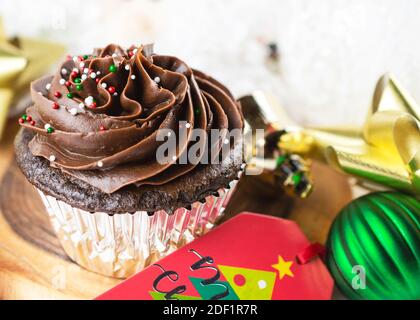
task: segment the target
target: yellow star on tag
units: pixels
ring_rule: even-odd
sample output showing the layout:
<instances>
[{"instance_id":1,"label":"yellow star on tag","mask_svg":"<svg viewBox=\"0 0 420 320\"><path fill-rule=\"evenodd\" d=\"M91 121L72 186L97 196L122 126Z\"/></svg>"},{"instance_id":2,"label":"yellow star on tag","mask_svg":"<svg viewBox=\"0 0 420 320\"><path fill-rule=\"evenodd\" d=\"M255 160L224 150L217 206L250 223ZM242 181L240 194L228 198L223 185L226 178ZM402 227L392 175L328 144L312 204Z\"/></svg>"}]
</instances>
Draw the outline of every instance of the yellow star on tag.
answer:
<instances>
[{"instance_id":1,"label":"yellow star on tag","mask_svg":"<svg viewBox=\"0 0 420 320\"><path fill-rule=\"evenodd\" d=\"M293 263L292 261L285 261L282 256L279 255L278 258L278 262L277 264L273 264L272 267L278 271L280 280L284 278L283 277L287 275L287 276L294 277L294 275L292 271L290 269Z\"/></svg>"}]
</instances>

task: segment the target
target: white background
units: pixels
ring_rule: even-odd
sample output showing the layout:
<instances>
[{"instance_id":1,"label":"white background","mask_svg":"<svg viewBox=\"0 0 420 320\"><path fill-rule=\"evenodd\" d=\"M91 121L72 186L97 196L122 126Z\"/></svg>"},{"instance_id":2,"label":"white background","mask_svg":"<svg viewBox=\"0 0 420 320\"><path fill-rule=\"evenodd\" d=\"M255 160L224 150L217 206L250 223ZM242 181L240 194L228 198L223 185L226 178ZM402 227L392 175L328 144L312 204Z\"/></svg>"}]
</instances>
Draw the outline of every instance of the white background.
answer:
<instances>
[{"instance_id":1,"label":"white background","mask_svg":"<svg viewBox=\"0 0 420 320\"><path fill-rule=\"evenodd\" d=\"M66 43L71 54L90 52L91 48L112 42L124 45L155 42L156 53L177 55L191 66L201 69L222 81L238 96L256 89L263 89L275 93L292 116L302 124L313 124L317 125L362 123L377 80L382 73L392 71L420 102L420 67L419 63L420 1L396 0L235 0L127 0L123 1L61 0L57 1L0 0L0 12L9 35L24 35L39 36ZM272 40L280 47L281 59L275 69L272 64L268 64L266 44Z\"/></svg>"}]
</instances>

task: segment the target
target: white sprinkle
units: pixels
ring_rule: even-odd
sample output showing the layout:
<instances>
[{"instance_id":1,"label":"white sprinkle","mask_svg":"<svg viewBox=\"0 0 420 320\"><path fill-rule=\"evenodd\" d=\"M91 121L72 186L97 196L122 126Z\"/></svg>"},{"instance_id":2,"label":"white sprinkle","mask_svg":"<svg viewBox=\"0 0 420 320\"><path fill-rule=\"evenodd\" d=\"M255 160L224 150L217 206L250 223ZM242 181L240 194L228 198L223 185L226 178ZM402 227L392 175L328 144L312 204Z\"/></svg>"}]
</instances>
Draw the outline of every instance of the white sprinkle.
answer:
<instances>
[{"instance_id":1,"label":"white sprinkle","mask_svg":"<svg viewBox=\"0 0 420 320\"><path fill-rule=\"evenodd\" d=\"M224 139L224 144L229 144L229 139L225 138L227 139Z\"/></svg>"},{"instance_id":2,"label":"white sprinkle","mask_svg":"<svg viewBox=\"0 0 420 320\"><path fill-rule=\"evenodd\" d=\"M74 116L78 114L78 110L76 108L72 108L71 110L70 108L70 113Z\"/></svg>"},{"instance_id":3,"label":"white sprinkle","mask_svg":"<svg viewBox=\"0 0 420 320\"><path fill-rule=\"evenodd\" d=\"M73 56L73 58L72 58L74 62L77 62L78 61L78 57L77 56Z\"/></svg>"},{"instance_id":4,"label":"white sprinkle","mask_svg":"<svg viewBox=\"0 0 420 320\"><path fill-rule=\"evenodd\" d=\"M50 155L49 159L52 163L53 162L56 160L56 157L53 155Z\"/></svg>"},{"instance_id":5,"label":"white sprinkle","mask_svg":"<svg viewBox=\"0 0 420 320\"><path fill-rule=\"evenodd\" d=\"M101 83L101 86L104 88L108 87L107 86L107 84L105 83Z\"/></svg>"},{"instance_id":6,"label":"white sprinkle","mask_svg":"<svg viewBox=\"0 0 420 320\"><path fill-rule=\"evenodd\" d=\"M64 85L66 80L62 78L59 80L59 83L62 85Z\"/></svg>"},{"instance_id":7,"label":"white sprinkle","mask_svg":"<svg viewBox=\"0 0 420 320\"><path fill-rule=\"evenodd\" d=\"M137 48L133 49L132 53L133 52L135 55L137 53L138 49Z\"/></svg>"},{"instance_id":8,"label":"white sprinkle","mask_svg":"<svg viewBox=\"0 0 420 320\"><path fill-rule=\"evenodd\" d=\"M131 75L131 79L134 80L136 79L136 76L135 75Z\"/></svg>"},{"instance_id":9,"label":"white sprinkle","mask_svg":"<svg viewBox=\"0 0 420 320\"><path fill-rule=\"evenodd\" d=\"M86 97L84 101L86 106L87 104L88 106L92 104L94 100L93 96L90 96Z\"/></svg>"},{"instance_id":10,"label":"white sprinkle","mask_svg":"<svg viewBox=\"0 0 420 320\"><path fill-rule=\"evenodd\" d=\"M72 71L74 71L78 73L79 71L79 69L77 68L73 68Z\"/></svg>"},{"instance_id":11,"label":"white sprinkle","mask_svg":"<svg viewBox=\"0 0 420 320\"><path fill-rule=\"evenodd\" d=\"M87 74L89 72L89 68L84 68L83 73Z\"/></svg>"},{"instance_id":12,"label":"white sprinkle","mask_svg":"<svg viewBox=\"0 0 420 320\"><path fill-rule=\"evenodd\" d=\"M126 64L124 68L126 69L124 70L128 70L126 71L130 70L130 65L128 64Z\"/></svg>"},{"instance_id":13,"label":"white sprinkle","mask_svg":"<svg viewBox=\"0 0 420 320\"><path fill-rule=\"evenodd\" d=\"M95 74L97 73L92 72L90 75L91 78L94 79L95 79L97 75Z\"/></svg>"},{"instance_id":14,"label":"white sprinkle","mask_svg":"<svg viewBox=\"0 0 420 320\"><path fill-rule=\"evenodd\" d=\"M98 161L97 164L98 167L103 167L103 162L102 161Z\"/></svg>"},{"instance_id":15,"label":"white sprinkle","mask_svg":"<svg viewBox=\"0 0 420 320\"><path fill-rule=\"evenodd\" d=\"M185 127L188 128L192 127L191 126L191 124L190 123L186 123Z\"/></svg>"},{"instance_id":16,"label":"white sprinkle","mask_svg":"<svg viewBox=\"0 0 420 320\"><path fill-rule=\"evenodd\" d=\"M51 83L47 83L45 87L47 89L45 90L50 90L51 86ZM60 81L61 81L61 80L60 79Z\"/></svg>"},{"instance_id":17,"label":"white sprinkle","mask_svg":"<svg viewBox=\"0 0 420 320\"><path fill-rule=\"evenodd\" d=\"M46 130L52 126L48 123L47 122L44 126L45 131Z\"/></svg>"},{"instance_id":18,"label":"white sprinkle","mask_svg":"<svg viewBox=\"0 0 420 320\"><path fill-rule=\"evenodd\" d=\"M156 84L160 83L161 80L160 77L155 77L154 80L154 82L158 83Z\"/></svg>"},{"instance_id":19,"label":"white sprinkle","mask_svg":"<svg viewBox=\"0 0 420 320\"><path fill-rule=\"evenodd\" d=\"M170 137L171 136L171 132L168 132L167 136Z\"/></svg>"},{"instance_id":20,"label":"white sprinkle","mask_svg":"<svg viewBox=\"0 0 420 320\"><path fill-rule=\"evenodd\" d=\"M178 158L175 156L176 155L172 156L172 160L174 160L174 161Z\"/></svg>"},{"instance_id":21,"label":"white sprinkle","mask_svg":"<svg viewBox=\"0 0 420 320\"><path fill-rule=\"evenodd\" d=\"M96 74L99 75L102 73L99 71L97 71Z\"/></svg>"},{"instance_id":22,"label":"white sprinkle","mask_svg":"<svg viewBox=\"0 0 420 320\"><path fill-rule=\"evenodd\" d=\"M119 94L116 92L115 91L113 95L116 96Z\"/></svg>"},{"instance_id":23,"label":"white sprinkle","mask_svg":"<svg viewBox=\"0 0 420 320\"><path fill-rule=\"evenodd\" d=\"M80 68L84 68L85 64L84 62L80 62L80 65L79 63Z\"/></svg>"},{"instance_id":24,"label":"white sprinkle","mask_svg":"<svg viewBox=\"0 0 420 320\"><path fill-rule=\"evenodd\" d=\"M113 58L117 57L117 55L118 54L114 53L112 55Z\"/></svg>"},{"instance_id":25,"label":"white sprinkle","mask_svg":"<svg viewBox=\"0 0 420 320\"><path fill-rule=\"evenodd\" d=\"M64 68L63 69L62 67L61 72L62 75L66 75L68 72L68 70Z\"/></svg>"},{"instance_id":26,"label":"white sprinkle","mask_svg":"<svg viewBox=\"0 0 420 320\"><path fill-rule=\"evenodd\" d=\"M80 109L84 109L85 108L85 104L83 103L79 103L79 107Z\"/></svg>"},{"instance_id":27,"label":"white sprinkle","mask_svg":"<svg viewBox=\"0 0 420 320\"><path fill-rule=\"evenodd\" d=\"M84 73L81 77L82 80L86 80L87 79L87 75L85 74Z\"/></svg>"}]
</instances>

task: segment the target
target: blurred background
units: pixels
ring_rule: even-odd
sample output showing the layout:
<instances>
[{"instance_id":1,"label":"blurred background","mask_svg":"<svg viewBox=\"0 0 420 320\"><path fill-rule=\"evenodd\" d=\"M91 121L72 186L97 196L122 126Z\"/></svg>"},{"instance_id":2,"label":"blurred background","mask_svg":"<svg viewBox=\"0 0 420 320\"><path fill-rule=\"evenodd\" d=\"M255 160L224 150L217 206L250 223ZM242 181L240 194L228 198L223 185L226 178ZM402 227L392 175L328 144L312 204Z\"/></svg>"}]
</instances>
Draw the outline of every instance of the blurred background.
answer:
<instances>
[{"instance_id":1,"label":"blurred background","mask_svg":"<svg viewBox=\"0 0 420 320\"><path fill-rule=\"evenodd\" d=\"M92 48L113 42L126 45L154 42L156 53L176 55L193 67L204 70L226 84L237 97L256 89L263 89L275 94L294 119L304 125L353 124L362 122L371 99L376 81L382 73L390 71L410 90L416 99L420 100L420 74L418 33L420 29L420 1L374 0L316 0L218 0L105 0L101 1L79 0L32 1L16 0L0 0L0 15L3 19L4 30L8 36L29 36L51 40L65 44L70 54L89 53Z\"/></svg>"}]
</instances>

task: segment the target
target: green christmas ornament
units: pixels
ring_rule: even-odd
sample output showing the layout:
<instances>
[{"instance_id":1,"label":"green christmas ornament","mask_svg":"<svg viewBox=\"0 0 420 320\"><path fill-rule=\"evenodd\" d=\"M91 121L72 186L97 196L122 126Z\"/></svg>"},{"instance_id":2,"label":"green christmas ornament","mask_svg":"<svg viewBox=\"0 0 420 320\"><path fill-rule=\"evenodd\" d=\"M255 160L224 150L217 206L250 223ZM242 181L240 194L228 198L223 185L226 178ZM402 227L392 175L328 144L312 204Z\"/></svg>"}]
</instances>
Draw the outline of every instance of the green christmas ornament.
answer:
<instances>
[{"instance_id":1,"label":"green christmas ornament","mask_svg":"<svg viewBox=\"0 0 420 320\"><path fill-rule=\"evenodd\" d=\"M349 299L420 299L420 201L410 196L395 192L379 192L364 196L353 201L342 210L332 225L327 243L327 264L338 287Z\"/></svg>"}]
</instances>

